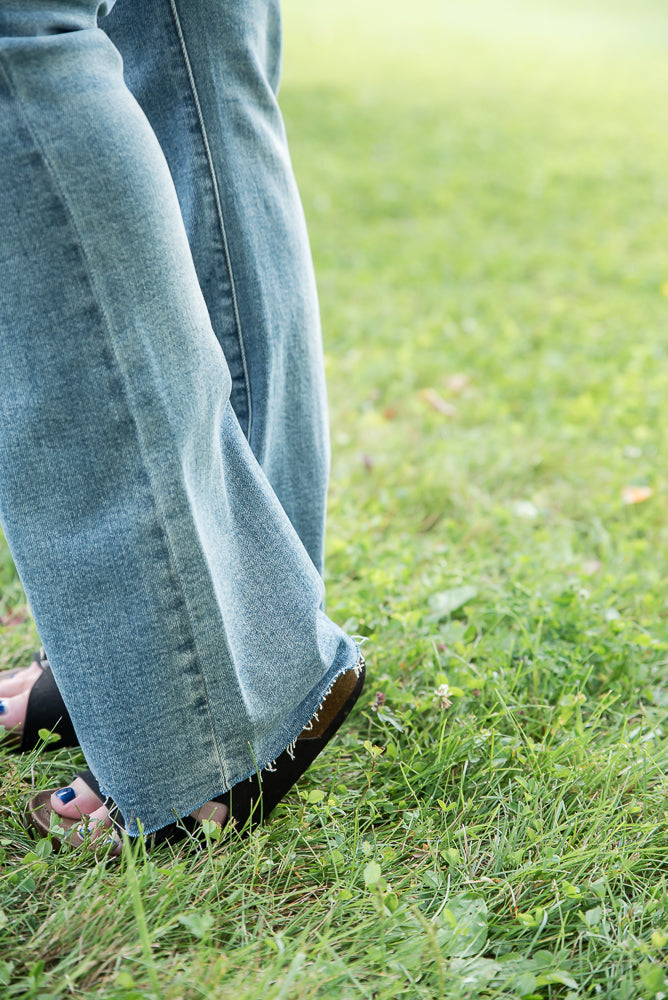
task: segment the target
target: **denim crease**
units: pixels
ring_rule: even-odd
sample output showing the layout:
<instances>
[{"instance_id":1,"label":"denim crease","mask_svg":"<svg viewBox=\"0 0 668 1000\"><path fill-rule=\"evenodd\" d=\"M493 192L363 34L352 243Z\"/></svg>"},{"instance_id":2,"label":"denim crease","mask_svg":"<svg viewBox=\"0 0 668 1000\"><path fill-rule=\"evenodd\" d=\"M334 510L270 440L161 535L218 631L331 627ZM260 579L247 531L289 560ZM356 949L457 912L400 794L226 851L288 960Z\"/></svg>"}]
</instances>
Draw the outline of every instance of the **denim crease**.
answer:
<instances>
[{"instance_id":1,"label":"denim crease","mask_svg":"<svg viewBox=\"0 0 668 1000\"><path fill-rule=\"evenodd\" d=\"M150 0L142 4L121 0L100 24L123 54L125 77L158 138L174 180L197 274L212 324L232 376L231 404L258 460L318 570L323 568L326 491L330 461L326 395L318 303L305 221L290 162L284 126L277 102L281 62L280 8L277 0L235 0L222 4L199 0Z\"/></svg>"},{"instance_id":2,"label":"denim crease","mask_svg":"<svg viewBox=\"0 0 668 1000\"><path fill-rule=\"evenodd\" d=\"M358 647L323 611L322 557L329 450L320 327L310 252L276 97L280 72L280 14L275 0L230 0L225 5L195 0L117 0L0 0L0 520L58 684L92 772L129 821L129 833L156 830L269 765L303 730L335 678L358 662Z\"/></svg>"}]
</instances>

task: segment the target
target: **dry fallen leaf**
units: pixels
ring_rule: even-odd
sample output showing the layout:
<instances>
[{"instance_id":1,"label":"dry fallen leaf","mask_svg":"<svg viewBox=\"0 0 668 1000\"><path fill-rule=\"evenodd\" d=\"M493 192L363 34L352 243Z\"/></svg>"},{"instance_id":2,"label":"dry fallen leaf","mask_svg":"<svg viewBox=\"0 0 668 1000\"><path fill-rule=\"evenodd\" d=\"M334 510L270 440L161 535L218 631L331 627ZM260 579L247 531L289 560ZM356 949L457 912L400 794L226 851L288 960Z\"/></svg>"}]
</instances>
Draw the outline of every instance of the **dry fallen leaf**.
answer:
<instances>
[{"instance_id":1,"label":"dry fallen leaf","mask_svg":"<svg viewBox=\"0 0 668 1000\"><path fill-rule=\"evenodd\" d=\"M653 495L653 491L650 486L638 485L626 485L622 491L622 499L625 504L637 504L645 501Z\"/></svg>"},{"instance_id":2,"label":"dry fallen leaf","mask_svg":"<svg viewBox=\"0 0 668 1000\"><path fill-rule=\"evenodd\" d=\"M582 570L583 574L587 576L591 576L599 572L602 568L602 563L598 560L592 559L590 560L586 560L582 565Z\"/></svg>"},{"instance_id":3,"label":"dry fallen leaf","mask_svg":"<svg viewBox=\"0 0 668 1000\"><path fill-rule=\"evenodd\" d=\"M4 616L0 616L0 626L9 627L16 625L23 624L26 620L28 616L28 609L26 605L23 605L15 608L7 612Z\"/></svg>"},{"instance_id":4,"label":"dry fallen leaf","mask_svg":"<svg viewBox=\"0 0 668 1000\"><path fill-rule=\"evenodd\" d=\"M448 402L433 388L423 388L419 394L421 399L428 404L431 408L445 416L452 418L457 415L457 409L452 404Z\"/></svg>"},{"instance_id":5,"label":"dry fallen leaf","mask_svg":"<svg viewBox=\"0 0 668 1000\"><path fill-rule=\"evenodd\" d=\"M463 373L456 373L443 379L444 384L449 391L455 394L459 394L469 387L470 383L469 377Z\"/></svg>"}]
</instances>

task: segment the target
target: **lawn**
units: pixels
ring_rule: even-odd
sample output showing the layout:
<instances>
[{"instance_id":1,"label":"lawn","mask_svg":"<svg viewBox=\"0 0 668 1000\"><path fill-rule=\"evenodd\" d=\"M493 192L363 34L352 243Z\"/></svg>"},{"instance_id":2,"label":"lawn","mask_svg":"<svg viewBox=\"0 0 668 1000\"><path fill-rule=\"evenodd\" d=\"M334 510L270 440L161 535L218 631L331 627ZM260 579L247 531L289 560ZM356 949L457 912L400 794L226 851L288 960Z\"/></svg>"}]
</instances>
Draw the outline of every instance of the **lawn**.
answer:
<instances>
[{"instance_id":1,"label":"lawn","mask_svg":"<svg viewBox=\"0 0 668 1000\"><path fill-rule=\"evenodd\" d=\"M435 998L668 998L668 593L668 421L668 250L668 11L660 0L467 0L285 1L285 77L281 98L312 239L323 312L334 451L329 521L328 612L363 640L369 671L366 693L346 729L267 825L242 844L212 841L201 849L128 850L121 865L100 865L29 839L19 809L32 788L65 783L81 759L69 751L21 758L4 755L0 840L0 998L272 1000ZM0 667L23 663L38 641L5 546L0 556Z\"/></svg>"}]
</instances>

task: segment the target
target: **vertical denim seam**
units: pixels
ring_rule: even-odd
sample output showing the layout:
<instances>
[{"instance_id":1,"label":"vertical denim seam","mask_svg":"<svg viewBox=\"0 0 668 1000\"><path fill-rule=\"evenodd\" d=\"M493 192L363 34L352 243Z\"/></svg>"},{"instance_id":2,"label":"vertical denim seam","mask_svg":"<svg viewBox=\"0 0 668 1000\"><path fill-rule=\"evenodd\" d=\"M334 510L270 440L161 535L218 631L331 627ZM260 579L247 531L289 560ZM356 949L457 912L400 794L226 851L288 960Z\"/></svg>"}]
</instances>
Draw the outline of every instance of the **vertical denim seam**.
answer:
<instances>
[{"instance_id":1,"label":"vertical denim seam","mask_svg":"<svg viewBox=\"0 0 668 1000\"><path fill-rule=\"evenodd\" d=\"M84 240L55 167L35 130L15 84L10 70L0 52L0 68L14 97L18 109L55 185L78 240L90 286L96 300L111 349L117 365L135 433L140 454L147 473L173 573L176 580L190 630L193 649L205 698L211 733L223 781L227 784L228 780L215 729L210 701L187 601L178 569L175 561L168 530L151 469L144 447L141 434L130 402L133 396L127 381L118 353L110 322L97 287Z\"/></svg>"},{"instance_id":2,"label":"vertical denim seam","mask_svg":"<svg viewBox=\"0 0 668 1000\"><path fill-rule=\"evenodd\" d=\"M186 73L197 118L209 172L217 219L220 233L225 265L228 276L235 324L246 390L248 413L246 436L250 442L253 414L250 381L245 347L240 319L234 278L220 196L211 149L209 142L200 100L175 0L169 0L169 5Z\"/></svg>"}]
</instances>

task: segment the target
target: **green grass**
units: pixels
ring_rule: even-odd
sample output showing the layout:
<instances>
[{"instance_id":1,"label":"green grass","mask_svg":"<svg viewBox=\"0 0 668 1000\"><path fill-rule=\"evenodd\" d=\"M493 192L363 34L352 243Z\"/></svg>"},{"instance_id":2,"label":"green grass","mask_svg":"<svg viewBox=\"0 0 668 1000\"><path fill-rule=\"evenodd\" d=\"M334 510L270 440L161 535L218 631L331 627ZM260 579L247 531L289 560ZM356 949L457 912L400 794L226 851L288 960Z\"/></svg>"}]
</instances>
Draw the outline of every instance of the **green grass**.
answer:
<instances>
[{"instance_id":1,"label":"green grass","mask_svg":"<svg viewBox=\"0 0 668 1000\"><path fill-rule=\"evenodd\" d=\"M668 254L667 12L660 0L553 0L376 2L285 0L286 54L282 101L316 258L326 342L334 451L328 563L328 612L365 640L370 671L367 691L347 730L265 828L241 846L213 843L204 851L127 855L120 870L66 854L54 858L23 831L19 810L31 787L67 780L77 756L6 758L0 818L1 997L213 998L296 1000L311 998L660 998L668 993L668 781L667 430L663 412L668 391ZM1 630L0 665L20 663L37 640L30 621ZM0 615L25 603L4 548L0 552ZM642 504L623 504L622 489L632 484L650 486L654 494ZM450 687L449 706L433 694L443 683Z\"/></svg>"}]
</instances>

